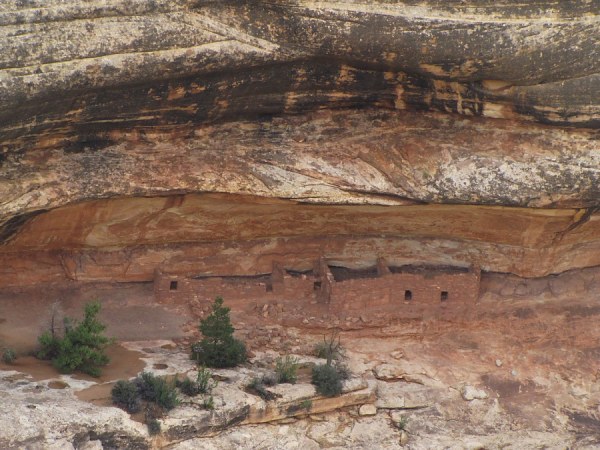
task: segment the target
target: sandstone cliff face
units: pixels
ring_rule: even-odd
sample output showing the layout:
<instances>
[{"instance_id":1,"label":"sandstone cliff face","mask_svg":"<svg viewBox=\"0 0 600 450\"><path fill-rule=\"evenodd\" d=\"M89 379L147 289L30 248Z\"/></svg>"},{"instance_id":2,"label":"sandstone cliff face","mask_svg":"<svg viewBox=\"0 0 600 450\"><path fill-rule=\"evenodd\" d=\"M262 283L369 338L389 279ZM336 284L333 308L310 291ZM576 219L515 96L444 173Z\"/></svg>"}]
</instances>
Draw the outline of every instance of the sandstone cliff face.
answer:
<instances>
[{"instance_id":1,"label":"sandstone cliff face","mask_svg":"<svg viewBox=\"0 0 600 450\"><path fill-rule=\"evenodd\" d=\"M318 258L326 257L333 263L351 267L372 267L380 256L395 265L415 264L474 265L487 271L506 272L532 277L578 268L600 265L600 231L597 217L585 217L585 209L538 209L451 205L373 206L307 205L288 201L226 195L190 195L96 200L56 209L32 218L4 244L0 260L0 285L22 285L37 281L80 280L151 281L156 268L170 272L249 275L271 272L273 261L295 270L309 270Z\"/></svg>"},{"instance_id":2,"label":"sandstone cliff face","mask_svg":"<svg viewBox=\"0 0 600 450\"><path fill-rule=\"evenodd\" d=\"M480 265L487 270L535 276L598 264L600 79L598 47L600 24L594 2L449 2L433 1L379 2L245 1L67 1L5 1L0 7L0 249L3 284L72 279L148 280L157 265L206 264L204 254L228 255L230 246L255 249L228 260L240 272L260 272L275 248L300 266L319 253L355 266L369 264L384 249L394 259ZM264 202L246 197L194 197L210 192L269 198ZM312 208L302 203L353 205Z\"/></svg>"},{"instance_id":3,"label":"sandstone cliff face","mask_svg":"<svg viewBox=\"0 0 600 450\"><path fill-rule=\"evenodd\" d=\"M369 268L382 256L390 265L435 264L483 268L478 303L466 308L441 296L437 308L424 307L412 315L392 304L349 310L270 297L252 301L242 295L230 300L236 332L253 350L308 355L332 326L341 329L358 390L334 400L314 399L310 384L290 389L312 414L289 425L247 425L299 414L298 403L265 404L241 389L275 362L258 358L253 370L224 371L215 398L215 414L188 402L163 419L164 436L150 438L144 427L116 409L81 403L72 392L86 386L70 378L68 391L54 391L58 383L40 382L1 369L0 398L15 406L0 418L0 447L109 448L237 448L255 440L263 445L296 447L401 448L409 437L410 447L588 448L599 445L597 294L600 287L600 15L597 0L509 0L0 0L0 345L33 346L51 300L60 299L73 311L90 298L101 297L109 326L119 339L177 338L181 349L166 341L129 343L145 354L148 370L195 376L188 354L199 320L209 312L206 295L178 295L165 305L156 300L149 282L158 270L183 274L252 275L272 272L273 264L298 271L310 269L318 257L347 268ZM205 436L242 421L214 439ZM135 365L120 361L126 378ZM312 413L342 408L323 417Z\"/></svg>"}]
</instances>

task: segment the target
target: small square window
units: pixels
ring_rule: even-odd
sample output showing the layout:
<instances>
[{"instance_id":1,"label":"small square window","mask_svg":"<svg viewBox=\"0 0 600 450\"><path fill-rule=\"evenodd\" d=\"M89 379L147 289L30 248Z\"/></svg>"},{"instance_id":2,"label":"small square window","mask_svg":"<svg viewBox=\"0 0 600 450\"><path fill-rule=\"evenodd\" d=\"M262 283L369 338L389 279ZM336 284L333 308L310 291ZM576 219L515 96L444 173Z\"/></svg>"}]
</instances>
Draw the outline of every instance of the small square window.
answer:
<instances>
[{"instance_id":1,"label":"small square window","mask_svg":"<svg viewBox=\"0 0 600 450\"><path fill-rule=\"evenodd\" d=\"M176 281L171 281L170 284L170 290L173 291L177 290L178 286L178 282Z\"/></svg>"},{"instance_id":2,"label":"small square window","mask_svg":"<svg viewBox=\"0 0 600 450\"><path fill-rule=\"evenodd\" d=\"M412 291L410 290L405 290L405 294L404 297L405 301L411 301L412 299Z\"/></svg>"},{"instance_id":3,"label":"small square window","mask_svg":"<svg viewBox=\"0 0 600 450\"><path fill-rule=\"evenodd\" d=\"M440 300L443 302L447 301L449 297L448 291L442 291L440 296Z\"/></svg>"}]
</instances>

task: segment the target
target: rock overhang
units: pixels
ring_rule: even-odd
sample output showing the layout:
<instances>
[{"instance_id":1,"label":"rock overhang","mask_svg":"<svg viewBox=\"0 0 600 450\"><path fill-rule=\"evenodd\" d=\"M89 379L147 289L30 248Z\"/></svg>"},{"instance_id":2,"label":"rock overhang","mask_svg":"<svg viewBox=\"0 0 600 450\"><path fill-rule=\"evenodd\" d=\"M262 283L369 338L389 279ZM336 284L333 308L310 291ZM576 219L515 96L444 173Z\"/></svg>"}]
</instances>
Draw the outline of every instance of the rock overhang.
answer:
<instances>
[{"instance_id":1,"label":"rock overhang","mask_svg":"<svg viewBox=\"0 0 600 450\"><path fill-rule=\"evenodd\" d=\"M119 0L103 6L63 3L6 4L0 11L0 33L5 36L0 67L0 181L3 254L15 254L17 242L36 242L36 251L49 252L71 235L62 223L54 237L42 238L52 227L27 237L26 232L62 212L86 211L70 219L79 230L102 221L102 211L119 209L119 201L142 206L145 197L170 196L170 206L187 193L224 193L319 204L412 206L423 204L435 205L470 205L497 208L498 223L521 223L509 207L520 207L527 223L543 207L544 225L518 229L521 242L498 252L512 255L515 263L489 263L487 268L532 275L597 264L583 249L596 239L588 232L597 222L600 150L598 145L599 91L597 47L600 21L589 1L548 5L534 2L524 4L375 2L367 7L350 1L323 4L307 1L255 2L128 2ZM138 245L155 246L198 242L196 237L173 242L167 229ZM470 217L458 206L460 219L440 215L436 221L476 225L482 213L476 208ZM414 223L401 239L446 239L422 232L424 223ZM550 262L538 271L524 268L531 248ZM502 248L506 239L497 231L479 230L491 247ZM358 206L351 215L340 205L349 224L360 223L366 218ZM135 235L136 207L119 219ZM104 239L96 250L109 251L125 243ZM275 210L266 220L275 224L283 215ZM86 247L88 242L61 248L66 252ZM312 217L313 223L335 220L326 215ZM557 227L553 215L567 218ZM368 232L388 236L384 228ZM340 235L353 234L348 224ZM450 239L469 240L468 233Z\"/></svg>"}]
</instances>

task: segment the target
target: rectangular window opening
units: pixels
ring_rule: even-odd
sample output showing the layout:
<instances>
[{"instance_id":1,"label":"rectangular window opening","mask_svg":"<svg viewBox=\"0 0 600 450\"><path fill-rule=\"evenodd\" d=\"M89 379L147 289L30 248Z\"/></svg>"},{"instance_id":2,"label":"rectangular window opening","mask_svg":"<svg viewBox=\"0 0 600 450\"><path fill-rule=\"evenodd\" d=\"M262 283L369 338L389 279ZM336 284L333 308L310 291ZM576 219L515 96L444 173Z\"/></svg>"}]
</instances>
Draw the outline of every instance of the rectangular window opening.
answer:
<instances>
[{"instance_id":1,"label":"rectangular window opening","mask_svg":"<svg viewBox=\"0 0 600 450\"><path fill-rule=\"evenodd\" d=\"M412 291L410 290L405 290L405 292L404 297L405 301L411 301L412 299Z\"/></svg>"},{"instance_id":2,"label":"rectangular window opening","mask_svg":"<svg viewBox=\"0 0 600 450\"><path fill-rule=\"evenodd\" d=\"M443 302L447 301L449 297L449 295L448 291L442 291L440 296L440 300Z\"/></svg>"},{"instance_id":3,"label":"rectangular window opening","mask_svg":"<svg viewBox=\"0 0 600 450\"><path fill-rule=\"evenodd\" d=\"M170 284L170 290L173 291L177 290L178 286L178 282L176 281L171 281Z\"/></svg>"},{"instance_id":4,"label":"rectangular window opening","mask_svg":"<svg viewBox=\"0 0 600 450\"><path fill-rule=\"evenodd\" d=\"M317 281L316 283L315 281L313 287L315 291L320 290L321 288L321 281Z\"/></svg>"}]
</instances>

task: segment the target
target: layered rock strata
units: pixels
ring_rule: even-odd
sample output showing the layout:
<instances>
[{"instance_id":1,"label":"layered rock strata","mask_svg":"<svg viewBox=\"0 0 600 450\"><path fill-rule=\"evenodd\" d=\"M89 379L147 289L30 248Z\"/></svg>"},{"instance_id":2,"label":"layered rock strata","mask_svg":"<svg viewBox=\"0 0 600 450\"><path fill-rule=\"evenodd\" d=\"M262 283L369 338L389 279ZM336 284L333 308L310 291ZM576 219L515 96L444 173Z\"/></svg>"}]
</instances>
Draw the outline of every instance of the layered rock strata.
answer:
<instances>
[{"instance_id":1,"label":"layered rock strata","mask_svg":"<svg viewBox=\"0 0 600 450\"><path fill-rule=\"evenodd\" d=\"M600 265L598 215L586 215L586 209L544 209L446 205L380 206L309 205L281 200L206 194L90 201L56 209L31 218L5 242L0 259L1 285L18 285L41 281L79 280L152 281L157 268L170 272L251 275L271 272L274 260L289 268L309 269L320 256L333 263L351 267L371 267L379 257L385 257L391 265L432 264L482 267L485 271L510 272L527 276L540 276L573 268Z\"/></svg>"},{"instance_id":2,"label":"layered rock strata","mask_svg":"<svg viewBox=\"0 0 600 450\"><path fill-rule=\"evenodd\" d=\"M324 255L354 266L370 264L383 248L391 260L479 266L486 270L537 276L598 264L597 249L600 151L598 129L600 113L598 59L599 19L593 2L529 2L525 3L409 1L363 4L352 1L179 1L42 2L4 2L0 9L0 250L3 285L59 280L148 280L157 266L212 264L213 270L260 271L273 252L287 255L297 265ZM196 201L195 193L241 194L273 199L249 203L251 214L236 200L224 199L206 206ZM275 200L283 198L303 203L392 206L387 209L339 206L316 209Z\"/></svg>"}]
</instances>

